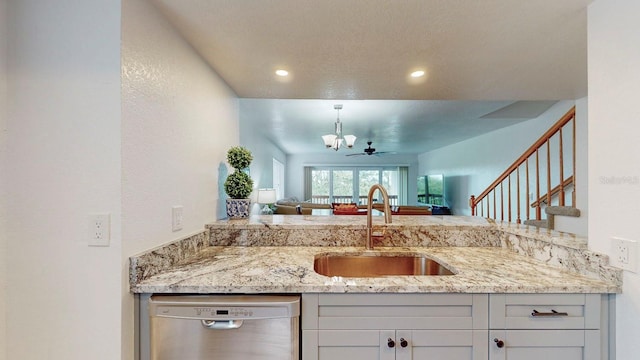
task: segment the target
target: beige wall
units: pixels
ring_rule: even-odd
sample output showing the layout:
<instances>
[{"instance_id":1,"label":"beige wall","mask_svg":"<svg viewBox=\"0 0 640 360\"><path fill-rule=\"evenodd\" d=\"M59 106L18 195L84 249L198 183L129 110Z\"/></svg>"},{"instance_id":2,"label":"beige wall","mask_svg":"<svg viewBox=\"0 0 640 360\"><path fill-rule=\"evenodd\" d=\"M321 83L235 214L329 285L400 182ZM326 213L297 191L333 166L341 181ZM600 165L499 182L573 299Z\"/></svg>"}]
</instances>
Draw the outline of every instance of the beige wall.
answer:
<instances>
[{"instance_id":1,"label":"beige wall","mask_svg":"<svg viewBox=\"0 0 640 360\"><path fill-rule=\"evenodd\" d=\"M218 165L225 161L228 148L239 143L238 100L235 95L218 76L183 39L149 0L123 1L122 18L122 221L123 246L121 274L123 298L122 327L123 359L130 359L133 335L133 296L127 293L128 281L128 256L204 229L204 224L216 220L218 199ZM184 206L184 229L173 233L171 225L171 208L178 205Z\"/></svg>"},{"instance_id":2,"label":"beige wall","mask_svg":"<svg viewBox=\"0 0 640 360\"><path fill-rule=\"evenodd\" d=\"M204 224L216 218L218 164L224 161L227 148L239 142L237 97L147 1L125 1L122 10L118 2L105 0L48 2L28 0L8 4L10 52L0 47L0 59L8 58L8 72L2 68L0 83L7 72L11 74L7 122L7 165L2 169L12 193L2 194L2 203L12 210L8 217L7 243L7 287L0 300L0 310L11 307L6 326L12 330L4 336L4 320L0 332L0 359L22 359L133 359L133 308L127 275L128 257L137 252L202 229ZM109 247L87 247L88 213L111 213L111 243ZM184 230L171 232L171 208L174 204L184 206ZM57 331L38 327L33 324L55 324Z\"/></svg>"},{"instance_id":3,"label":"beige wall","mask_svg":"<svg viewBox=\"0 0 640 360\"><path fill-rule=\"evenodd\" d=\"M589 99L588 103L589 123L589 245L594 250L611 254L611 237L616 236L640 241L640 227L636 224L640 218L640 146L637 133L640 128L640 109L637 98L640 91L640 25L638 18L640 3L636 0L597 0L588 7L588 36L589 50L588 57ZM640 274L626 271L624 275L623 293L616 297L616 323L617 359L637 359L640 351Z\"/></svg>"},{"instance_id":4,"label":"beige wall","mask_svg":"<svg viewBox=\"0 0 640 360\"><path fill-rule=\"evenodd\" d=\"M7 355L6 350L6 297L7 291L6 278L7 270L6 263L7 259L6 250L7 246L6 225L6 210L5 208L7 195L4 175L0 175L0 360L6 360ZM6 150L6 120L7 114L6 110L7 100L7 22L8 20L6 12L7 0L0 0L0 174L6 174L5 156Z\"/></svg>"},{"instance_id":5,"label":"beige wall","mask_svg":"<svg viewBox=\"0 0 640 360\"><path fill-rule=\"evenodd\" d=\"M76 359L111 360L120 358L121 310L121 270L122 256L120 230L121 177L120 150L121 135L120 108L120 5L116 0L69 1L20 0L8 2L8 92L10 96L7 106L7 166L2 173L9 189L3 202L7 208L7 281L6 298L7 320L6 350L8 359L32 360L41 359ZM111 214L111 247L88 247L88 213L103 212Z\"/></svg>"}]
</instances>

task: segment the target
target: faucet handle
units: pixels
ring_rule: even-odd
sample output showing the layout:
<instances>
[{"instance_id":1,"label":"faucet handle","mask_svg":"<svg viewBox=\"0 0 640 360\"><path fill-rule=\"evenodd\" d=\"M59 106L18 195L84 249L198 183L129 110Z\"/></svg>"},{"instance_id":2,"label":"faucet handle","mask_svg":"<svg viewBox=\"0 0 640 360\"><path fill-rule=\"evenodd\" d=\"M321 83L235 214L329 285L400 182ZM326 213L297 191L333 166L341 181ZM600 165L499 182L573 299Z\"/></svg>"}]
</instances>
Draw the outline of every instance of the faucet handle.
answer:
<instances>
[{"instance_id":1,"label":"faucet handle","mask_svg":"<svg viewBox=\"0 0 640 360\"><path fill-rule=\"evenodd\" d=\"M385 235L386 231L386 227L382 227L378 226L379 227L373 226L371 231L371 235L375 237L382 237Z\"/></svg>"}]
</instances>

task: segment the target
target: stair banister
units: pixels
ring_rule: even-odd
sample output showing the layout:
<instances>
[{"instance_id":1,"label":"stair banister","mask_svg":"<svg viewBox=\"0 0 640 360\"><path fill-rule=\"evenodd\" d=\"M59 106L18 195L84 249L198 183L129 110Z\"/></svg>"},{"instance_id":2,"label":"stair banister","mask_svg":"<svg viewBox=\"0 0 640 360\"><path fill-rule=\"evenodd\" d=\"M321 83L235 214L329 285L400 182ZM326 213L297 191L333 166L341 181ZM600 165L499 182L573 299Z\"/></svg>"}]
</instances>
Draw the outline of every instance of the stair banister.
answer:
<instances>
[{"instance_id":1,"label":"stair banister","mask_svg":"<svg viewBox=\"0 0 640 360\"><path fill-rule=\"evenodd\" d=\"M547 193L545 194L547 205L551 204L552 196L559 193L559 203L564 206L564 188L568 185L566 180L560 181L559 189L554 192L549 190L551 187L551 153L550 140L555 134L559 133L559 162L560 166L559 171L560 179L564 179L564 167L563 148L562 129L569 121L573 120L572 126L573 132L573 142L572 146L573 154L573 173L570 177L573 183L572 205L575 206L575 150L576 146L575 121L575 107L573 107L565 114L534 143L478 196L471 195L469 202L472 216L478 215L476 207L486 198L487 202L487 217L491 217L488 196L493 191L494 199L494 214L493 218L496 219L496 189L500 184L501 198L501 217L504 221L504 193L502 189L502 185L505 180L509 180L508 185L508 221L511 221L511 176L515 171L517 178L516 182L517 190L517 222L520 223L520 204L521 200L520 191L520 180L519 169L521 165L525 164L526 184L526 218L529 219L529 163L528 159L535 154L536 178L536 203L541 204L540 186L539 151L541 147L546 145L547 155L547 167L546 171ZM536 219L541 219L541 211L540 206L536 206ZM480 207L482 215L484 217L484 208Z\"/></svg>"}]
</instances>

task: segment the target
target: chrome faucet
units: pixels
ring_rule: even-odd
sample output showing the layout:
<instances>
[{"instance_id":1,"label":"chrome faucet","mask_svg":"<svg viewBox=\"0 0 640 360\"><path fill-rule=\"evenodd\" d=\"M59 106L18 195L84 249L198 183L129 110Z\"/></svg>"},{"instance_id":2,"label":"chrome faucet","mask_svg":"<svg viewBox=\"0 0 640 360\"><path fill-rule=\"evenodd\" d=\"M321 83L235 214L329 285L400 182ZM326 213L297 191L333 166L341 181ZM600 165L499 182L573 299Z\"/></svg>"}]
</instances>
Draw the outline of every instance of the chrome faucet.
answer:
<instances>
[{"instance_id":1,"label":"chrome faucet","mask_svg":"<svg viewBox=\"0 0 640 360\"><path fill-rule=\"evenodd\" d=\"M391 211L388 194L386 190L382 185L378 184L374 184L370 189L368 193L367 200L367 229L366 250L373 250L373 243L372 238L373 234L372 221L373 199L373 195L376 189L379 190L382 195L384 208L385 224L392 223L392 218Z\"/></svg>"}]
</instances>

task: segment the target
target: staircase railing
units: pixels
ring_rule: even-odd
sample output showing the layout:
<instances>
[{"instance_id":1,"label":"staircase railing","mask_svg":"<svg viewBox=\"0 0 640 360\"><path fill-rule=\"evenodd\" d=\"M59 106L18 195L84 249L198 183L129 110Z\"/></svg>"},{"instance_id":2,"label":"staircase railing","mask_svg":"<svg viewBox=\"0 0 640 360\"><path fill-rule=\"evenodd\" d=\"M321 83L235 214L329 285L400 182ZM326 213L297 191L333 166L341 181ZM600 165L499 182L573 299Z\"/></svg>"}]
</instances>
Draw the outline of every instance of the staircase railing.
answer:
<instances>
[{"instance_id":1,"label":"staircase railing","mask_svg":"<svg viewBox=\"0 0 640 360\"><path fill-rule=\"evenodd\" d=\"M517 223L522 223L522 213L524 212L525 221L531 219L530 208L535 209L535 220L542 220L542 204L549 206L554 201L560 206L566 206L566 188L572 186L571 206L576 207L576 138L575 107L573 107L549 129L494 181L478 196L471 195L469 202L472 215L512 222L514 211ZM570 132L571 147L564 147L566 132ZM570 166L564 161L568 154L571 158ZM535 189L535 195L530 187L533 182ZM530 172L530 163L535 168ZM570 176L566 177L565 172L571 172ZM541 157L544 167L540 167Z\"/></svg>"},{"instance_id":2,"label":"staircase railing","mask_svg":"<svg viewBox=\"0 0 640 360\"><path fill-rule=\"evenodd\" d=\"M573 185L573 175L565 179L563 183L558 185L551 190L551 197L552 199L557 196L558 193L564 189L569 187ZM548 194L543 194L538 199L531 203L531 208L539 207L543 204L548 205Z\"/></svg>"}]
</instances>

